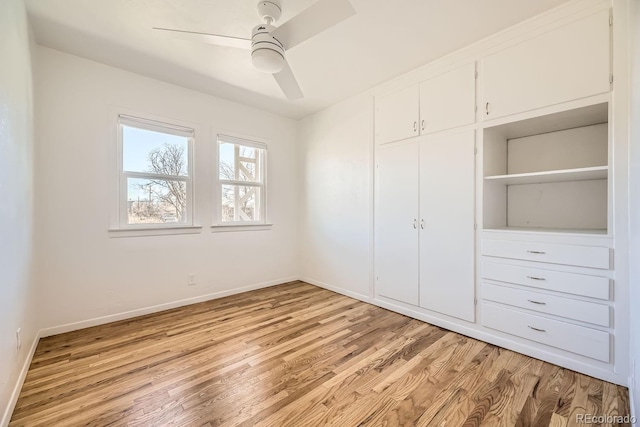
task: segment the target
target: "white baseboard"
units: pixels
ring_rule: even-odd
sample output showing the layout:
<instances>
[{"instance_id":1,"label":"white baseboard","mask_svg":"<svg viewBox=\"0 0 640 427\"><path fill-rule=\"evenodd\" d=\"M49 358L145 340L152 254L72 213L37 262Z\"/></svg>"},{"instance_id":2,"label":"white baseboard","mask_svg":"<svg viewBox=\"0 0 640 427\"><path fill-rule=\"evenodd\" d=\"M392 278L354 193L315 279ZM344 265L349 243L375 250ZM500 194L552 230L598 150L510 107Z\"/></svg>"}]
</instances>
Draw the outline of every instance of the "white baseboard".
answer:
<instances>
[{"instance_id":1,"label":"white baseboard","mask_svg":"<svg viewBox=\"0 0 640 427\"><path fill-rule=\"evenodd\" d=\"M368 295L366 295L355 292L338 287L331 285L325 283L308 277L302 277L298 278L300 280L318 287L332 291L355 299L368 303L372 302Z\"/></svg>"},{"instance_id":2,"label":"white baseboard","mask_svg":"<svg viewBox=\"0 0 640 427\"><path fill-rule=\"evenodd\" d=\"M15 385L9 401L1 420L0 421L0 427L6 427L8 426L23 385L38 344L41 336L39 331L35 336Z\"/></svg>"},{"instance_id":3,"label":"white baseboard","mask_svg":"<svg viewBox=\"0 0 640 427\"><path fill-rule=\"evenodd\" d=\"M299 280L297 275L292 277L269 281L234 289L221 291L195 297L142 308L138 309L85 320L42 329L40 333L41 338L59 334L118 321L176 308L197 303L211 300L254 290L260 289L294 281Z\"/></svg>"}]
</instances>

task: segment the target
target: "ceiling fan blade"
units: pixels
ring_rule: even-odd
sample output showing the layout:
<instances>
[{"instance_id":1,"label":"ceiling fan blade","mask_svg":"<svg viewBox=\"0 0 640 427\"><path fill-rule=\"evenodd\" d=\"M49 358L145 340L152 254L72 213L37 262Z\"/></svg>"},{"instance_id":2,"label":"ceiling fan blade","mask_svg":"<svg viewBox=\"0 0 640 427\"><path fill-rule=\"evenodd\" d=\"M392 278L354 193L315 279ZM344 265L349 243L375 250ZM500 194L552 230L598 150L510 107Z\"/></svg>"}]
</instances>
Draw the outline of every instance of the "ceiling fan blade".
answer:
<instances>
[{"instance_id":1,"label":"ceiling fan blade","mask_svg":"<svg viewBox=\"0 0 640 427\"><path fill-rule=\"evenodd\" d=\"M349 0L318 0L317 2L274 30L271 34L284 45L285 49L289 49L329 28L350 17L356 13Z\"/></svg>"},{"instance_id":2,"label":"ceiling fan blade","mask_svg":"<svg viewBox=\"0 0 640 427\"><path fill-rule=\"evenodd\" d=\"M289 65L285 59L283 70L278 73L273 74L274 77L281 89L285 95L289 100L295 100L303 98L303 94Z\"/></svg>"},{"instance_id":3,"label":"ceiling fan blade","mask_svg":"<svg viewBox=\"0 0 640 427\"><path fill-rule=\"evenodd\" d=\"M223 46L245 49L251 49L251 39L242 38L229 36L205 33L157 27L153 27L154 30L158 30L168 32L174 37L191 41Z\"/></svg>"}]
</instances>

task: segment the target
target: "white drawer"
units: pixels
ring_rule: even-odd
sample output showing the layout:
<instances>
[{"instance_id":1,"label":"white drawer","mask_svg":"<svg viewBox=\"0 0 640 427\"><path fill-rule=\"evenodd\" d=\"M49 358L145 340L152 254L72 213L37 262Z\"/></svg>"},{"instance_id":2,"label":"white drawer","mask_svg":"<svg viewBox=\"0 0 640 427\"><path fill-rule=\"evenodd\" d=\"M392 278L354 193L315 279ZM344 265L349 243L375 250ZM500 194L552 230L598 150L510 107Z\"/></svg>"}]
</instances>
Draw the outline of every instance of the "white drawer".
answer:
<instances>
[{"instance_id":1,"label":"white drawer","mask_svg":"<svg viewBox=\"0 0 640 427\"><path fill-rule=\"evenodd\" d=\"M607 305L583 301L531 291L484 283L482 289L482 299L488 300L513 306L562 317L606 327L610 327L610 309Z\"/></svg>"},{"instance_id":2,"label":"white drawer","mask_svg":"<svg viewBox=\"0 0 640 427\"><path fill-rule=\"evenodd\" d=\"M533 261L546 263L559 264L605 269L610 269L610 252L609 248L600 246L585 246L562 244L535 242L515 241L483 239L482 244L482 254L488 256Z\"/></svg>"},{"instance_id":3,"label":"white drawer","mask_svg":"<svg viewBox=\"0 0 640 427\"><path fill-rule=\"evenodd\" d=\"M542 317L490 304L482 303L482 324L486 327L550 346L602 361L608 363L610 358L610 342L609 333Z\"/></svg>"},{"instance_id":4,"label":"white drawer","mask_svg":"<svg viewBox=\"0 0 640 427\"><path fill-rule=\"evenodd\" d=\"M482 262L482 277L486 279L504 282L524 285L537 288L601 299L604 300L609 300L610 296L610 279L605 277L569 273L550 270L517 266L490 262Z\"/></svg>"}]
</instances>

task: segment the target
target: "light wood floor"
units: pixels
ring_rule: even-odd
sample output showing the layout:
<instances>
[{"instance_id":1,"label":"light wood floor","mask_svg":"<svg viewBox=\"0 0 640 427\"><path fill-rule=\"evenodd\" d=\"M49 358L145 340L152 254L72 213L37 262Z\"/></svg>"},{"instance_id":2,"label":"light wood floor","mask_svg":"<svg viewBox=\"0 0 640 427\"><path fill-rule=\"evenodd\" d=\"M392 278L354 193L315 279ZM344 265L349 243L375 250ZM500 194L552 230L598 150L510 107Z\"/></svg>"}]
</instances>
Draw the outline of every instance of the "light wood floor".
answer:
<instances>
[{"instance_id":1,"label":"light wood floor","mask_svg":"<svg viewBox=\"0 0 640 427\"><path fill-rule=\"evenodd\" d=\"M89 426L125 425L148 426L341 426L515 426L573 426L579 413L618 415L630 413L626 389L399 315L301 282L296 282L43 339L39 344L10 425L15 426Z\"/></svg>"}]
</instances>

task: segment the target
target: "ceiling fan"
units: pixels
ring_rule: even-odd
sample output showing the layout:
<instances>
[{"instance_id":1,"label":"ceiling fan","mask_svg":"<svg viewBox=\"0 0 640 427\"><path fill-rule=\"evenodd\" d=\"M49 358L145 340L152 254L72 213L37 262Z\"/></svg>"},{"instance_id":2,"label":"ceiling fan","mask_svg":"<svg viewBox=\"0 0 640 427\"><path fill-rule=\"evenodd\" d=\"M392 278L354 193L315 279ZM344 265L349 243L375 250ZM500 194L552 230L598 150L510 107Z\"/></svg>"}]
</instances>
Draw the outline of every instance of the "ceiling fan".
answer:
<instances>
[{"instance_id":1,"label":"ceiling fan","mask_svg":"<svg viewBox=\"0 0 640 427\"><path fill-rule=\"evenodd\" d=\"M217 45L228 46L251 50L252 63L256 69L273 75L278 84L287 98L293 100L302 98L303 94L285 57L286 51L355 14L355 11L348 0L319 0L308 8L278 27L272 25L281 17L282 11L280 0L259 1L257 6L258 14L264 22L254 27L250 39L230 36L166 28L154 27L155 30L167 31L180 38Z\"/></svg>"}]
</instances>

